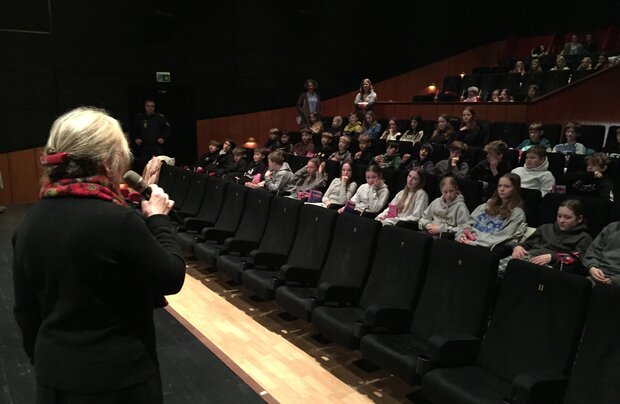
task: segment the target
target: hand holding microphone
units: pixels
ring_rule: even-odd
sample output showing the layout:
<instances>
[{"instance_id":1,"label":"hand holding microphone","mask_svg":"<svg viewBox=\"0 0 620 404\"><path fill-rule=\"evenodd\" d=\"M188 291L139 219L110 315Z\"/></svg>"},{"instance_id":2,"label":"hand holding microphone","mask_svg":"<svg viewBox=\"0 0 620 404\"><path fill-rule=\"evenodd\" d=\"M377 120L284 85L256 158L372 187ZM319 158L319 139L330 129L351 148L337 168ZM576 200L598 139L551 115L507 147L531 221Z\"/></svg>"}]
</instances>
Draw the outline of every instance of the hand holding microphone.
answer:
<instances>
[{"instance_id":1,"label":"hand holding microphone","mask_svg":"<svg viewBox=\"0 0 620 404\"><path fill-rule=\"evenodd\" d=\"M124 181L132 188L144 196L145 200L141 202L142 211L146 218L147 217L157 214L163 214L167 215L171 210L174 205L174 201L170 200L168 196L162 188L154 184L148 185L141 176L134 171L130 170L123 177Z\"/></svg>"}]
</instances>

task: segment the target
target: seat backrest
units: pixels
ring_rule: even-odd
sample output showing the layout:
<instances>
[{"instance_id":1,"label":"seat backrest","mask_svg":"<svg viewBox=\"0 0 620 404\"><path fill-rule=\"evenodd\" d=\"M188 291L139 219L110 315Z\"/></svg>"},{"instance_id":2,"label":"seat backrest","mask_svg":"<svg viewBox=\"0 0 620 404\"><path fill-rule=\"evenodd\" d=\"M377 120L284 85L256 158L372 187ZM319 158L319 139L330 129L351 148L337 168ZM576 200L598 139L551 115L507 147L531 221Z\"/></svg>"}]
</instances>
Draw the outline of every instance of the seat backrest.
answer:
<instances>
[{"instance_id":1,"label":"seat backrest","mask_svg":"<svg viewBox=\"0 0 620 404\"><path fill-rule=\"evenodd\" d=\"M461 76L457 75L455 76L445 76L442 89L441 91L442 93L449 92L457 94L459 93L461 82Z\"/></svg>"},{"instance_id":2,"label":"seat backrest","mask_svg":"<svg viewBox=\"0 0 620 404\"><path fill-rule=\"evenodd\" d=\"M598 235L603 228L610 223L613 204L610 200L604 198L596 197L579 196L566 194L549 193L542 199L540 223L554 223L556 220L558 208L561 202L567 199L579 199L585 204L585 218L588 233L594 238Z\"/></svg>"},{"instance_id":3,"label":"seat backrest","mask_svg":"<svg viewBox=\"0 0 620 404\"><path fill-rule=\"evenodd\" d=\"M334 285L340 285L361 288L365 281L375 253L377 238L381 225L378 221L348 213L342 213L337 219L332 242L333 248L330 249L318 284L325 282Z\"/></svg>"},{"instance_id":4,"label":"seat backrest","mask_svg":"<svg viewBox=\"0 0 620 404\"><path fill-rule=\"evenodd\" d=\"M523 139L523 133L524 131L523 126L525 125L521 122L493 122L491 126L491 133L488 141L503 140L510 148L514 148L520 144Z\"/></svg>"},{"instance_id":5,"label":"seat backrest","mask_svg":"<svg viewBox=\"0 0 620 404\"><path fill-rule=\"evenodd\" d=\"M586 171L585 155L571 154L568 160L566 169L566 173L569 173Z\"/></svg>"},{"instance_id":6,"label":"seat backrest","mask_svg":"<svg viewBox=\"0 0 620 404\"><path fill-rule=\"evenodd\" d=\"M189 186L186 199L180 212L187 216L196 216L199 211L205 194L207 182L207 176L203 174L194 172L189 172Z\"/></svg>"},{"instance_id":7,"label":"seat backrest","mask_svg":"<svg viewBox=\"0 0 620 404\"><path fill-rule=\"evenodd\" d=\"M578 351L574 369L571 376L565 398L565 404L592 403L620 403L620 384L614 382L620 379L620 367L616 364L620 363L620 288L614 285L598 285L593 288L586 320L584 333Z\"/></svg>"},{"instance_id":8,"label":"seat backrest","mask_svg":"<svg viewBox=\"0 0 620 404\"><path fill-rule=\"evenodd\" d=\"M540 220L540 216L542 196L540 190L524 188L521 188L521 193L523 200L523 207L526 217L526 221L529 227L537 227L541 224Z\"/></svg>"},{"instance_id":9,"label":"seat backrest","mask_svg":"<svg viewBox=\"0 0 620 404\"><path fill-rule=\"evenodd\" d=\"M467 206L470 212L472 212L482 203L483 193L483 185L481 181L474 180L465 178L457 178L456 180L460 191L464 198Z\"/></svg>"},{"instance_id":10,"label":"seat backrest","mask_svg":"<svg viewBox=\"0 0 620 404\"><path fill-rule=\"evenodd\" d=\"M331 244L334 228L338 214L336 210L328 209L312 205L304 205L301 210L298 228L294 243L291 249L287 263L291 265L320 270L326 258L328 250Z\"/></svg>"},{"instance_id":11,"label":"seat backrest","mask_svg":"<svg viewBox=\"0 0 620 404\"><path fill-rule=\"evenodd\" d=\"M509 381L521 373L536 371L551 371L560 372L568 376L581 334L592 284L586 278L546 268L520 260L510 260L500 291L499 297L477 359L477 364L487 370Z\"/></svg>"},{"instance_id":12,"label":"seat backrest","mask_svg":"<svg viewBox=\"0 0 620 404\"><path fill-rule=\"evenodd\" d=\"M595 151L602 151L605 135L605 126L601 125L581 125L581 135L577 141L581 143L586 147L591 149Z\"/></svg>"},{"instance_id":13,"label":"seat backrest","mask_svg":"<svg viewBox=\"0 0 620 404\"><path fill-rule=\"evenodd\" d=\"M461 84L458 95L467 98L467 89L472 86L474 86L478 87L479 85L480 75L476 74L467 74L462 77Z\"/></svg>"},{"instance_id":14,"label":"seat backrest","mask_svg":"<svg viewBox=\"0 0 620 404\"><path fill-rule=\"evenodd\" d=\"M256 242L258 243L261 239L269 216L270 206L274 196L272 194L259 189L250 189L247 194L244 210L235 238L242 240Z\"/></svg>"},{"instance_id":15,"label":"seat backrest","mask_svg":"<svg viewBox=\"0 0 620 404\"><path fill-rule=\"evenodd\" d=\"M498 255L485 248L466 245L449 240L435 239L432 247L427 275L410 329L411 333L426 341L433 335L463 333L480 337L486 328L492 295L496 282L499 259Z\"/></svg>"},{"instance_id":16,"label":"seat backrest","mask_svg":"<svg viewBox=\"0 0 620 404\"><path fill-rule=\"evenodd\" d=\"M215 177L208 177L204 196L198 213L196 217L214 224L217 219L223 203L226 190L229 184Z\"/></svg>"},{"instance_id":17,"label":"seat backrest","mask_svg":"<svg viewBox=\"0 0 620 404\"><path fill-rule=\"evenodd\" d=\"M552 153L547 153L547 157L549 164L548 169L552 174L556 180L560 178L564 175L564 169L566 165L566 155L559 153ZM526 157L526 153L521 153L520 166L524 166L525 161Z\"/></svg>"},{"instance_id":18,"label":"seat backrest","mask_svg":"<svg viewBox=\"0 0 620 404\"><path fill-rule=\"evenodd\" d=\"M301 208L304 204L300 201L292 198L275 196L272 201L269 215L269 219L259 246L259 250L273 253L284 254L288 254L295 237L298 228L299 216Z\"/></svg>"},{"instance_id":19,"label":"seat backrest","mask_svg":"<svg viewBox=\"0 0 620 404\"><path fill-rule=\"evenodd\" d=\"M605 148L611 150L616 149L619 145L617 141L616 133L620 126L616 126L612 125L608 129L605 141Z\"/></svg>"},{"instance_id":20,"label":"seat backrest","mask_svg":"<svg viewBox=\"0 0 620 404\"><path fill-rule=\"evenodd\" d=\"M427 269L432 243L432 238L422 233L412 231L403 227L389 226L384 226L379 235L378 244L371 271L365 286L359 303L360 307L366 308L371 305L376 305L381 307L412 308L417 301Z\"/></svg>"},{"instance_id":21,"label":"seat backrest","mask_svg":"<svg viewBox=\"0 0 620 404\"><path fill-rule=\"evenodd\" d=\"M543 95L544 94L557 89L564 86L568 83L568 79L570 75L570 70L561 70L559 71L548 71L544 72L542 91Z\"/></svg>"},{"instance_id":22,"label":"seat backrest","mask_svg":"<svg viewBox=\"0 0 620 404\"><path fill-rule=\"evenodd\" d=\"M175 178L174 185L170 191L168 192L170 199L175 201L175 209L182 209L190 187L190 178L192 178L193 172L174 167L177 171Z\"/></svg>"},{"instance_id":23,"label":"seat backrest","mask_svg":"<svg viewBox=\"0 0 620 404\"><path fill-rule=\"evenodd\" d=\"M178 167L172 166L162 162L158 179L158 186L162 188L168 194L173 188L176 176L177 171L179 171Z\"/></svg>"},{"instance_id":24,"label":"seat backrest","mask_svg":"<svg viewBox=\"0 0 620 404\"><path fill-rule=\"evenodd\" d=\"M222 208L214 227L220 230L231 232L236 232L245 206L246 195L249 188L239 184L230 184L227 189Z\"/></svg>"}]
</instances>

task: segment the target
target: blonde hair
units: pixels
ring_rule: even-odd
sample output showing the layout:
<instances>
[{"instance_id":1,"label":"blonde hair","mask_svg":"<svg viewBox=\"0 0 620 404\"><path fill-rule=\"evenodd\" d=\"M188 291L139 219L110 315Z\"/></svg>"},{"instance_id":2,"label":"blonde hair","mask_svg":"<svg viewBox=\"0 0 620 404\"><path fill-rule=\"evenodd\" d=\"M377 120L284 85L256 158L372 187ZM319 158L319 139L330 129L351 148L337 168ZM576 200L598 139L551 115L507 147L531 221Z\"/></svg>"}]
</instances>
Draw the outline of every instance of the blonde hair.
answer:
<instances>
[{"instance_id":1,"label":"blonde hair","mask_svg":"<svg viewBox=\"0 0 620 404\"><path fill-rule=\"evenodd\" d=\"M68 163L47 167L45 173L50 179L70 178L100 174L105 174L114 182L120 182L124 173L129 167L132 157L127 140L118 121L110 116L105 110L93 107L79 107L68 112L58 118L52 125L44 153L48 155L64 152L68 154Z\"/></svg>"},{"instance_id":2,"label":"blonde hair","mask_svg":"<svg viewBox=\"0 0 620 404\"><path fill-rule=\"evenodd\" d=\"M404 188L402 196L396 204L397 210L400 213L406 212L410 207L413 201L418 190L423 189L425 185L426 176L423 167L415 167L409 171L413 171L417 173L419 180L418 187L414 189L410 189L406 184Z\"/></svg>"}]
</instances>

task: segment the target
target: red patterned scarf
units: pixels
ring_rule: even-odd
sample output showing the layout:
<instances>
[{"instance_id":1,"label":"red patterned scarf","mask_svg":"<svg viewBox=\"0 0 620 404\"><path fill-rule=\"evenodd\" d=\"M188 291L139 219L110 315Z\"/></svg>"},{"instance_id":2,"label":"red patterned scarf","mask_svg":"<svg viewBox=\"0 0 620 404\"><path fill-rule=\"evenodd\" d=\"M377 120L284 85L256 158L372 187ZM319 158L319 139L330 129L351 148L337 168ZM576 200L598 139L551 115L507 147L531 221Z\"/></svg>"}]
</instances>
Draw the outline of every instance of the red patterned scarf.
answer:
<instances>
[{"instance_id":1,"label":"red patterned scarf","mask_svg":"<svg viewBox=\"0 0 620 404\"><path fill-rule=\"evenodd\" d=\"M41 199L59 197L65 197L69 196L76 197L96 198L108 201L121 206L128 206L117 188L111 183L108 177L101 175L87 177L63 179L53 182L47 181L42 185L39 196Z\"/></svg>"}]
</instances>

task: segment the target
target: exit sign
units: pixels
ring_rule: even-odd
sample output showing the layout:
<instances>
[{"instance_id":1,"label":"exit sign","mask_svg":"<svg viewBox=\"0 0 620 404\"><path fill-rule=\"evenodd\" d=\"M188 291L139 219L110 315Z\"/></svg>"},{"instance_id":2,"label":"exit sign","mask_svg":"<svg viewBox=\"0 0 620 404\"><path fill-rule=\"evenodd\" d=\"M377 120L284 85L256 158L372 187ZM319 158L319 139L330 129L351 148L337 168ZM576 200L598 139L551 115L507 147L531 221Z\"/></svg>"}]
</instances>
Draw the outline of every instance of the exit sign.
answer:
<instances>
[{"instance_id":1,"label":"exit sign","mask_svg":"<svg viewBox=\"0 0 620 404\"><path fill-rule=\"evenodd\" d=\"M171 76L170 72L156 72L156 81L159 83L170 83L171 81Z\"/></svg>"}]
</instances>

